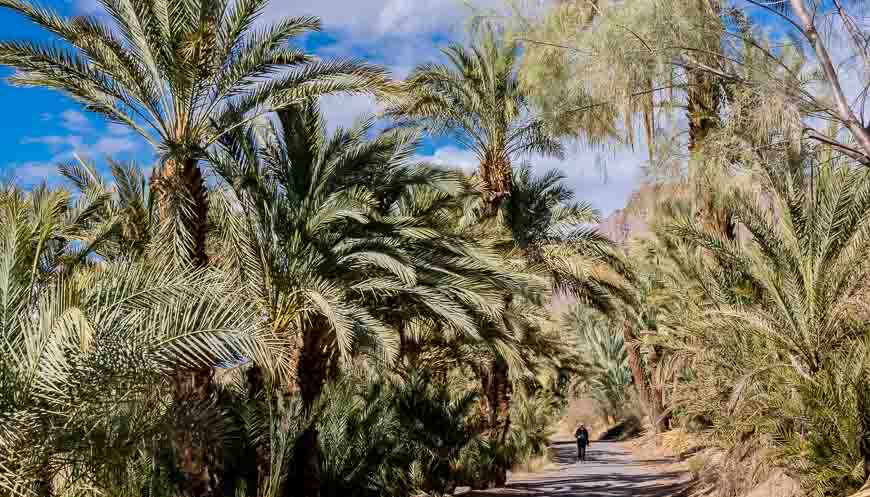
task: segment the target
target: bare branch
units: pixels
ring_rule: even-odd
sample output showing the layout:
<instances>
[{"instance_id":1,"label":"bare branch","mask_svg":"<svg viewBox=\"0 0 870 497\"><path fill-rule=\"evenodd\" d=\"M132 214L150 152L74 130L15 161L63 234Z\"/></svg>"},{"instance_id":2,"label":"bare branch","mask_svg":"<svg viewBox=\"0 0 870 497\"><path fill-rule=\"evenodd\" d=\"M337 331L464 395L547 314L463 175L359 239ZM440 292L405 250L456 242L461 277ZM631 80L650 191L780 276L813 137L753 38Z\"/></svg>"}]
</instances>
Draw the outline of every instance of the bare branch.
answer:
<instances>
[{"instance_id":1,"label":"bare branch","mask_svg":"<svg viewBox=\"0 0 870 497\"><path fill-rule=\"evenodd\" d=\"M839 15L844 24L859 55L861 57L868 75L870 77L870 51L868 51L868 40L866 36L863 37L860 29L850 15L844 9L840 0L833 0Z\"/></svg>"},{"instance_id":2,"label":"bare branch","mask_svg":"<svg viewBox=\"0 0 870 497\"><path fill-rule=\"evenodd\" d=\"M858 161L864 165L870 165L870 158L860 150L849 146L828 137L811 128L805 128L804 133L808 138L830 146L841 153L849 157Z\"/></svg>"},{"instance_id":3,"label":"bare branch","mask_svg":"<svg viewBox=\"0 0 870 497\"><path fill-rule=\"evenodd\" d=\"M803 0L790 0L792 6L803 25L803 33L811 43L815 51L831 90L832 96L836 105L838 114L843 123L847 127L863 150L865 158L870 158L870 131L861 124L851 108L843 90L837 73L825 43L819 35L812 18L807 11Z\"/></svg>"}]
</instances>

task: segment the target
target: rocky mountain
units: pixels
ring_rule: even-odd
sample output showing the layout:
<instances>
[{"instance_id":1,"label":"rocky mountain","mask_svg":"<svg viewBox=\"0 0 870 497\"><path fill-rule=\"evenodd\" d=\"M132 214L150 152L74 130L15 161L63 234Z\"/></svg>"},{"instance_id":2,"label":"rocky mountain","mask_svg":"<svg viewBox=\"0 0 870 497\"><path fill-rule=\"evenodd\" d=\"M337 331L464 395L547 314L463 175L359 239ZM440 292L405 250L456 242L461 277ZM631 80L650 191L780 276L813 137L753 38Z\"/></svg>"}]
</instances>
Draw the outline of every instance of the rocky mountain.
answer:
<instances>
[{"instance_id":1,"label":"rocky mountain","mask_svg":"<svg viewBox=\"0 0 870 497\"><path fill-rule=\"evenodd\" d=\"M598 230L616 243L624 243L631 238L641 237L649 233L649 226L647 221L661 195L666 191L672 190L673 186L652 184L644 184L630 195L624 208L615 211L601 220Z\"/></svg>"}]
</instances>

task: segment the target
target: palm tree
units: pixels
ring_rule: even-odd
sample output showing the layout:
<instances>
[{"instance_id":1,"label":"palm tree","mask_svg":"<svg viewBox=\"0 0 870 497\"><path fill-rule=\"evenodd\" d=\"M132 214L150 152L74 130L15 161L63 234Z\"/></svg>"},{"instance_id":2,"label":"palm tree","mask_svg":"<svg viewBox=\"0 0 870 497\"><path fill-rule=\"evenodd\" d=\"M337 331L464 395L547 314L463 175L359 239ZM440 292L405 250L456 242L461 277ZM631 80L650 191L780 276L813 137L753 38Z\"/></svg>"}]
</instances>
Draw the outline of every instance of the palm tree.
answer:
<instances>
[{"instance_id":1,"label":"palm tree","mask_svg":"<svg viewBox=\"0 0 870 497\"><path fill-rule=\"evenodd\" d=\"M867 344L868 315L865 305L868 273L867 252L870 247L870 174L825 163L811 182L801 167L783 168L781 163L760 163L758 175L767 194L739 190L729 198L728 205L751 236L744 243L735 242L689 217L672 222L669 232L691 246L704 250L708 254L706 269L693 278L704 292L687 314L670 316L666 325L677 353L691 357L690 366L697 371L692 395L682 394L680 404L690 411L711 415L713 430L731 438L751 428L772 439L786 467L802 467L802 480L815 496L858 489L870 476L870 452L865 440L870 427L867 420Z\"/></svg>"},{"instance_id":2,"label":"palm tree","mask_svg":"<svg viewBox=\"0 0 870 497\"><path fill-rule=\"evenodd\" d=\"M63 45L18 41L0 42L0 64L17 70L8 80L14 85L57 89L108 120L131 128L153 145L161 159L151 178L159 220L158 236L164 257L201 267L207 263L208 193L200 163L209 148L229 132L255 119L308 97L330 93L380 92L387 87L384 70L356 61L322 62L287 44L293 37L320 28L319 20L309 17L287 18L258 30L252 29L269 0L234 1L224 0L149 0L145 1L105 0L101 2L112 23L107 24L90 17L66 18L50 9L38 7L25 0L0 0L0 7L15 11L63 41ZM197 372L180 371L177 396L206 398L211 388L211 369L207 367Z\"/></svg>"},{"instance_id":3,"label":"palm tree","mask_svg":"<svg viewBox=\"0 0 870 497\"><path fill-rule=\"evenodd\" d=\"M443 356L453 353L479 364L473 369L481 382L481 407L486 434L498 446L504 446L511 431L510 413L514 382L521 379L535 383L537 377L544 379L561 365L572 366L571 352L557 343L559 339L542 326L544 301L554 283L579 295L590 286L603 284L600 278L588 275L568 280L566 270L557 265L568 258L583 259L587 265L591 256L595 256L602 267L617 256L609 251L610 243L586 225L596 220L598 214L587 204L573 202L573 192L563 184L564 175L555 170L540 176L533 175L529 167L525 165L515 169L510 194L502 201L494 216L490 216L486 207L487 200L478 195L464 209L459 223L460 229L502 253L504 270L528 281L524 288L515 287L501 294L504 311L494 319L480 319L480 332L493 340L485 346L433 341L435 347L433 360L448 364L452 359ZM504 484L509 458L502 458L501 465L492 475L496 485ZM479 178L469 178L470 188L481 182ZM553 255L561 250L562 260ZM470 359L485 357L487 362Z\"/></svg>"},{"instance_id":4,"label":"palm tree","mask_svg":"<svg viewBox=\"0 0 870 497\"><path fill-rule=\"evenodd\" d=\"M485 200L482 211L489 216L494 216L503 201L513 191L512 162L519 156L533 153L552 156L562 156L562 144L549 131L542 120L535 116L528 102L527 93L516 77L518 55L516 46L501 39L488 25L484 25L474 45L468 48L455 44L443 51L450 65L427 64L415 69L406 80L407 95L388 110L387 114L398 119L400 124L414 124L434 134L447 134L475 153L479 163L479 173ZM506 362L501 358L494 361L484 389L491 435L503 441L509 426L509 382Z\"/></svg>"},{"instance_id":5,"label":"palm tree","mask_svg":"<svg viewBox=\"0 0 870 497\"><path fill-rule=\"evenodd\" d=\"M151 249L158 248L152 242L156 238L158 227L155 210L146 178L134 162L126 166L109 159L110 172L113 185L107 184L94 165L78 159L74 162L62 164L58 167L62 175L76 188L79 198L85 201L100 198L107 199L99 210L94 213L95 219L87 235L83 234L92 244L96 244L96 255L108 260L133 262L141 259Z\"/></svg>"},{"instance_id":6,"label":"palm tree","mask_svg":"<svg viewBox=\"0 0 870 497\"><path fill-rule=\"evenodd\" d=\"M66 191L41 188L27 195L11 186L0 191L0 219L2 246L0 261L0 416L3 422L0 439L0 492L11 494L57 495L87 491L114 491L140 456L150 460L156 453L155 440L169 448L174 431L192 422L198 435L207 436L216 428L198 417L209 414L208 406L173 403L168 387L173 377L174 364L198 366L214 357L232 365L241 354L254 359L271 370L271 347L261 332L256 309L233 293L219 275L203 271L178 271L129 263L70 265L70 260L80 260L88 244L63 242L80 216L66 217L76 209ZM205 474L195 483L208 486L213 475ZM85 231L80 222L73 232Z\"/></svg>"},{"instance_id":7,"label":"palm tree","mask_svg":"<svg viewBox=\"0 0 870 497\"><path fill-rule=\"evenodd\" d=\"M588 309L581 305L575 305L573 309L563 317L565 327L577 335L580 386L597 402L602 417L605 422L611 424L623 417L627 403L627 394L632 381L628 355L623 336L609 329L615 321L593 315Z\"/></svg>"},{"instance_id":8,"label":"palm tree","mask_svg":"<svg viewBox=\"0 0 870 497\"><path fill-rule=\"evenodd\" d=\"M562 157L562 144L532 111L526 90L517 79L518 50L515 44L504 41L488 25L484 25L473 47L452 45L442 52L450 61L449 65L428 64L416 68L405 81L407 95L388 110L387 114L396 118L403 124L417 124L433 134L448 134L476 154L489 212L494 214L501 201L510 194L512 186L512 164L517 157L527 154Z\"/></svg>"},{"instance_id":9,"label":"palm tree","mask_svg":"<svg viewBox=\"0 0 870 497\"><path fill-rule=\"evenodd\" d=\"M240 129L226 135L212 162L232 195L226 198L222 223L226 226L223 252L229 260L242 262L237 276L267 311L272 328L285 337L292 358L290 391L299 394L306 409L313 409L327 380L337 378L351 359L365 353L390 363L401 350L407 319L436 319L446 332L477 338L476 314L498 314L501 308L493 301L513 279L502 283L496 260L460 238L444 236L435 221L452 202L443 197L458 185L455 175L411 161L417 143L416 134L396 129L367 140L375 121L368 120L349 130L340 129L329 137L315 101L278 112L276 121L261 128ZM297 486L305 497L319 495L318 433L313 427L303 432L295 458L299 466Z\"/></svg>"},{"instance_id":10,"label":"palm tree","mask_svg":"<svg viewBox=\"0 0 870 497\"><path fill-rule=\"evenodd\" d=\"M328 93L379 92L387 87L384 70L356 61L323 62L287 44L293 37L320 28L319 20L310 17L286 18L254 31L253 27L268 4L268 0L233 2L226 0L151 0L140 2L105 0L101 2L112 23L105 24L92 17L66 18L47 8L38 7L25 0L1 0L0 7L15 11L62 40L65 46L24 41L0 42L0 63L18 71L8 79L13 85L46 87L58 90L81 102L85 108L137 132L154 146L161 159L151 178L165 236L179 237L175 254L200 266L207 262L205 243L208 226L208 200L203 173L199 166L208 148L228 132L261 116L309 97Z\"/></svg>"}]
</instances>

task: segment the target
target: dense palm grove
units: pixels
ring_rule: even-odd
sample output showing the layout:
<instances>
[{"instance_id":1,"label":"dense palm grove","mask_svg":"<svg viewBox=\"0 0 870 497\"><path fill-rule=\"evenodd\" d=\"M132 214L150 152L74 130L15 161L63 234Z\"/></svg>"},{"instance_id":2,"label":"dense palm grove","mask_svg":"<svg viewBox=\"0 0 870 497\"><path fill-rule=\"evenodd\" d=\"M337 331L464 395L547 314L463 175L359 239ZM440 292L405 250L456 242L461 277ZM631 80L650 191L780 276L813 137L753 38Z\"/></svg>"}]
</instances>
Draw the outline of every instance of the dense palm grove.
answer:
<instances>
[{"instance_id":1,"label":"dense palm grove","mask_svg":"<svg viewBox=\"0 0 870 497\"><path fill-rule=\"evenodd\" d=\"M870 350L866 282L870 276L870 132L860 113L866 93L848 96L823 35L823 16L841 28L863 86L870 68L866 34L846 4L798 0L754 4L769 16L752 16L744 3L721 0L562 1L539 12L512 6L511 15L479 16L465 44L444 48L444 64L423 64L400 82L376 65L353 60L322 60L290 43L321 26L316 18L262 19L267 0L102 0L102 16L68 18L24 0L0 0L0 6L45 29L61 42L0 41L0 64L13 69L11 84L56 89L108 121L129 127L154 146L154 170L108 161L111 176L84 160L58 166L65 185L24 189L11 182L0 191L0 496L444 496L460 486L504 486L509 469L546 452L552 427L572 395L594 399L604 425L638 417L659 433L678 427L723 450L747 446L798 480L809 495L847 495L862 488L870 477ZM536 172L536 157L561 157L571 139L588 144L647 144L649 181L658 182L647 235L622 247L598 233L593 206L576 201L561 172ZM381 102L384 113L330 132L318 102L321 96L367 94ZM480 165L474 173L419 161L420 142L435 135L446 135L474 153ZM555 294L573 299L571 311L555 317L549 304Z\"/></svg>"}]
</instances>

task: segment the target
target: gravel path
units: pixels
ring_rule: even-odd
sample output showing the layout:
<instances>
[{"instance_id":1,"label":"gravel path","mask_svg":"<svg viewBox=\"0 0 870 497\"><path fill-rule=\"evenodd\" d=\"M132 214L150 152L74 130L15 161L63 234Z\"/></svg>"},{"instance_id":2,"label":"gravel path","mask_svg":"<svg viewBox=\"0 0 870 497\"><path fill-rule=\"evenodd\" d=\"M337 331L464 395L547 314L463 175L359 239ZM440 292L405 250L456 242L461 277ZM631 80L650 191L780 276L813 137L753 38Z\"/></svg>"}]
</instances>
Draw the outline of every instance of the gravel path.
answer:
<instances>
[{"instance_id":1,"label":"gravel path","mask_svg":"<svg viewBox=\"0 0 870 497\"><path fill-rule=\"evenodd\" d=\"M588 461L580 464L576 460L576 445L572 442L556 442L553 446L553 459L558 467L552 471L528 475L519 475L508 484L507 488L489 491L473 492L474 497L498 496L539 497L663 497L680 494L685 487L681 480L682 473L657 469L656 466L662 466L670 462L665 460L642 461L636 460L620 444L612 442L594 442L587 454Z\"/></svg>"}]
</instances>

